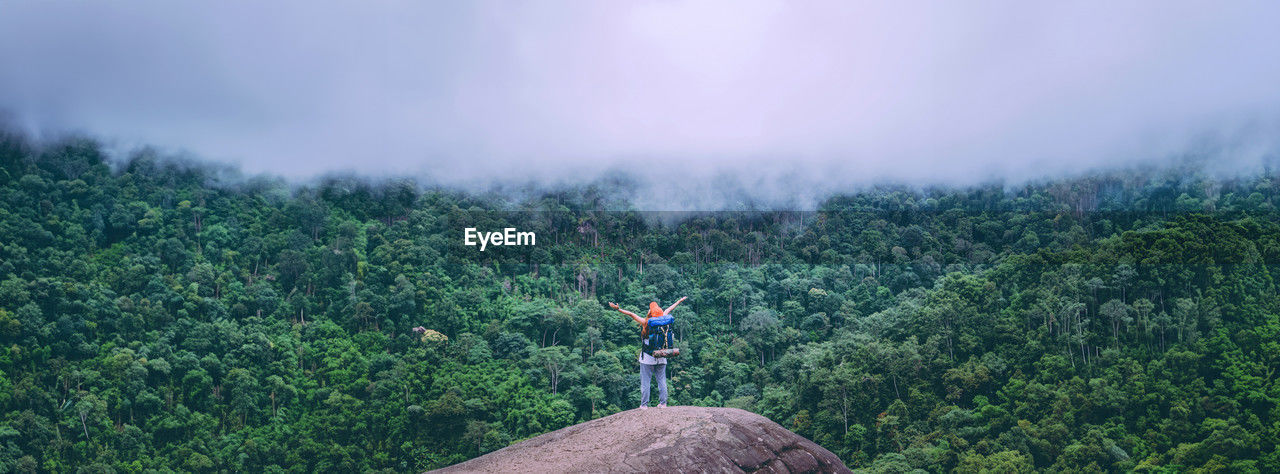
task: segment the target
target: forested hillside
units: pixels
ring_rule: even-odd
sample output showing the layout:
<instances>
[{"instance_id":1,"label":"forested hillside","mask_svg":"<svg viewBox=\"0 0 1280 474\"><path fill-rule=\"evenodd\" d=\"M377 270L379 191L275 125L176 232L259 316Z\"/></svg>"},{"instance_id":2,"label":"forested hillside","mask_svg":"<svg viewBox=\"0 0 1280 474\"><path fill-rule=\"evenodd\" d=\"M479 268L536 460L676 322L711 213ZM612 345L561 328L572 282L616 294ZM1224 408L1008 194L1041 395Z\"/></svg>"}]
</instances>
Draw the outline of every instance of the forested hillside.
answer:
<instances>
[{"instance_id":1,"label":"forested hillside","mask_svg":"<svg viewBox=\"0 0 1280 474\"><path fill-rule=\"evenodd\" d=\"M613 301L633 310L690 296L675 313L685 354L671 365L672 404L737 407L760 413L835 452L852 468L881 472L1163 471L1280 472L1280 307L1274 277L1280 263L1279 189L1272 175L1217 180L1191 170L1105 173L1028 185L957 188L875 188L830 198L814 211L653 212L632 209L621 190L599 184L541 190L524 197L420 187L408 182L331 178L297 186L143 152L122 163L107 163L101 144L83 138L42 145L8 133L0 145L0 471L417 471L460 462L524 438L637 406L637 326L604 304ZM534 230L537 246L479 249L462 245L462 228Z\"/></svg>"}]
</instances>

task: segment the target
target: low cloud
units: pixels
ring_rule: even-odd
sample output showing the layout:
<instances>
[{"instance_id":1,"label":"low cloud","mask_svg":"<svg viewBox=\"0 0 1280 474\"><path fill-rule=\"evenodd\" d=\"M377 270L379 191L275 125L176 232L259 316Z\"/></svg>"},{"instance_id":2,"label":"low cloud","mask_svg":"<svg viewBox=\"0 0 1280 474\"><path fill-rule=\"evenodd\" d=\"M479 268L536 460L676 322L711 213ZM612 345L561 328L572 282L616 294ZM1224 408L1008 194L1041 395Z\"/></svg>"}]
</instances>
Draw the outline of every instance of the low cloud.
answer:
<instances>
[{"instance_id":1,"label":"low cloud","mask_svg":"<svg viewBox=\"0 0 1280 474\"><path fill-rule=\"evenodd\" d=\"M688 208L747 201L803 206L823 193L874 182L966 184L993 179L1020 180L1198 157L1228 172L1275 162L1280 136L1280 29L1274 28L1280 3L1128 2L1121 4L778 2L680 2L515 4L508 2L365 2L340 5L231 3L156 3L24 2L0 8L0 103L23 128L39 133L83 131L126 151L147 144L297 179L350 170L371 177L410 173L435 183L471 186L524 182L563 183L626 175L618 191L649 197L652 207Z\"/></svg>"}]
</instances>

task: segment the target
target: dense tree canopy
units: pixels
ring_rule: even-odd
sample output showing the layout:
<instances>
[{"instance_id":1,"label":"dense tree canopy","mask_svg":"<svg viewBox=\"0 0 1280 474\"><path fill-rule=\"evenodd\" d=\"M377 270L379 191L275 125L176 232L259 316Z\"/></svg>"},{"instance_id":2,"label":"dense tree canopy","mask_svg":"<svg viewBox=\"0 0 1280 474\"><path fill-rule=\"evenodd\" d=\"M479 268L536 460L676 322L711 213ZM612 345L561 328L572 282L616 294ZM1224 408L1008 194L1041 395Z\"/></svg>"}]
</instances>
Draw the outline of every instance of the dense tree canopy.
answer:
<instances>
[{"instance_id":1,"label":"dense tree canopy","mask_svg":"<svg viewBox=\"0 0 1280 474\"><path fill-rule=\"evenodd\" d=\"M1279 196L1271 174L1221 180L1188 170L1107 173L1031 184L929 189L885 187L832 197L814 211L640 212L602 185L539 189L519 197L335 177L300 186L143 152L114 164L91 139L34 144L19 134L0 135L0 464L7 471L416 471L456 463L531 436L638 405L635 324L604 305L611 300L633 309L690 296L676 312L682 355L669 370L674 404L740 407L760 413L836 452L851 467L877 472L1165 471L1280 472L1280 310L1274 278L1280 258ZM462 245L462 228L534 230L536 246L479 249Z\"/></svg>"}]
</instances>

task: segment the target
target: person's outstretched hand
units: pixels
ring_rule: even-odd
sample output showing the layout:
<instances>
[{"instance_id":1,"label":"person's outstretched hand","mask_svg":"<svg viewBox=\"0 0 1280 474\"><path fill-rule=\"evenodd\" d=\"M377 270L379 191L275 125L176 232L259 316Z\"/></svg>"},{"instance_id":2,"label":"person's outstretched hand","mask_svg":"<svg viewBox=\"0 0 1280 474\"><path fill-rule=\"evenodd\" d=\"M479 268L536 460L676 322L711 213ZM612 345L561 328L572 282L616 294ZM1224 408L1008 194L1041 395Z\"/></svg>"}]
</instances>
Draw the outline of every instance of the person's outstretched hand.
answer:
<instances>
[{"instance_id":1,"label":"person's outstretched hand","mask_svg":"<svg viewBox=\"0 0 1280 474\"><path fill-rule=\"evenodd\" d=\"M616 303L610 302L609 301L608 306L611 308L617 310L615 309L619 309L619 307Z\"/></svg>"}]
</instances>

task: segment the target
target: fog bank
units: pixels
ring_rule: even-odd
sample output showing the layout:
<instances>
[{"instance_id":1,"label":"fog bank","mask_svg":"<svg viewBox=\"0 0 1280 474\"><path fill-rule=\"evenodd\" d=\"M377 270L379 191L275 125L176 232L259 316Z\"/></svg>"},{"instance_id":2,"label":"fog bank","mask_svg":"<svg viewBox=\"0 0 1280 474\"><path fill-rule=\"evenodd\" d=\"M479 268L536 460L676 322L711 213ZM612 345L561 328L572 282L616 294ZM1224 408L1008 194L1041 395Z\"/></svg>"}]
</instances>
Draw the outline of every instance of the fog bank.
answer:
<instances>
[{"instance_id":1,"label":"fog bank","mask_svg":"<svg viewBox=\"0 0 1280 474\"><path fill-rule=\"evenodd\" d=\"M872 182L970 184L993 179L1019 180L1196 158L1226 173L1275 162L1280 143L1280 28L1280 3L1128 2L1121 4L778 2L682 2L513 4L509 2L374 2L338 4L225 2L201 4L142 1L126 3L8 2L0 10L0 104L20 127L40 135L76 130L102 138L122 154L146 144L298 180L346 170L373 177L404 173L446 185L482 187L498 182L583 182L618 173L636 177L620 186L625 193L669 192L671 200L654 206L701 207L719 199L788 203Z\"/></svg>"}]
</instances>

